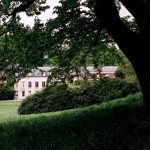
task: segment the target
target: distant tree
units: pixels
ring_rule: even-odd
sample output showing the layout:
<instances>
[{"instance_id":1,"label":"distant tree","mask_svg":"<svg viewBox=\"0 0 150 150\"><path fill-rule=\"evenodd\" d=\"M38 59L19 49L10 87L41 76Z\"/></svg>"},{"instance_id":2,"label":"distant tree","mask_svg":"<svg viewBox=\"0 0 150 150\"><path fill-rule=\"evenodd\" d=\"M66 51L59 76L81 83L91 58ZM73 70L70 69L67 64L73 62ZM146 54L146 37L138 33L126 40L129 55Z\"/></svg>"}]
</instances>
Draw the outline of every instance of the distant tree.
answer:
<instances>
[{"instance_id":1,"label":"distant tree","mask_svg":"<svg viewBox=\"0 0 150 150\"><path fill-rule=\"evenodd\" d=\"M38 65L42 64L43 60L43 53L44 53L42 49L39 45L42 44L41 41L42 37L41 36L43 32L42 29L41 25L38 19L35 19L35 26L31 31L31 27L26 27L22 24L20 22L20 18L18 14L20 12L25 12L28 16L39 15L41 12L46 10L46 9L50 7L46 5L45 6L46 0L27 0L29 1L21 0L10 0L4 1L6 0L1 0L0 5L0 72L3 72L3 80L7 80L7 84L11 85L12 87L15 81L16 83L15 77L15 73L17 73L17 77L19 78L19 77L23 76L33 68ZM37 49L41 49L41 51L37 51ZM32 45L37 45L36 48ZM34 37L38 36L38 38Z\"/></svg>"},{"instance_id":2,"label":"distant tree","mask_svg":"<svg viewBox=\"0 0 150 150\"><path fill-rule=\"evenodd\" d=\"M24 76L33 68L40 66L44 63L46 50L44 46L42 45L46 45L46 41L44 39L45 33L44 35L43 27L38 25L41 24L36 19L34 28L26 27L17 20L15 22L11 23L11 27L8 32L4 34L1 38L0 55L0 71L4 73L4 77L3 80L7 81L8 84L13 85L15 81L15 74L18 79Z\"/></svg>"}]
</instances>

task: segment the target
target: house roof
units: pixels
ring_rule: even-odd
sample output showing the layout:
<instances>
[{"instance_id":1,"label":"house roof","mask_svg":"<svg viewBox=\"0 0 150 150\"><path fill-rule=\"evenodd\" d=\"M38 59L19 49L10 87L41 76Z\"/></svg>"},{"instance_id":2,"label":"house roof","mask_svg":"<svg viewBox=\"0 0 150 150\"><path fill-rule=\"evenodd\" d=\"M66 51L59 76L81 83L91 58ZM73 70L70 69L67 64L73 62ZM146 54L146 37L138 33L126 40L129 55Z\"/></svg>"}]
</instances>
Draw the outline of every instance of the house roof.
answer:
<instances>
[{"instance_id":1,"label":"house roof","mask_svg":"<svg viewBox=\"0 0 150 150\"><path fill-rule=\"evenodd\" d=\"M51 67L36 67L39 69L44 72L47 72L51 70L53 68Z\"/></svg>"},{"instance_id":2,"label":"house roof","mask_svg":"<svg viewBox=\"0 0 150 150\"><path fill-rule=\"evenodd\" d=\"M33 69L28 75L29 76L34 76L32 77L41 76L49 76L51 71L53 68L54 67L37 67L37 69ZM105 66L101 68L101 72L102 74L115 73L117 71L118 67L116 66ZM90 73L97 73L98 71L99 70L93 67L95 66L89 66L86 68L89 72ZM83 73L85 73L86 70L82 67L81 66L80 71Z\"/></svg>"},{"instance_id":3,"label":"house roof","mask_svg":"<svg viewBox=\"0 0 150 150\"><path fill-rule=\"evenodd\" d=\"M93 68L95 67L93 66L89 66L85 68L91 73L97 73L99 69L100 69L102 74L113 73L115 73L117 71L118 67L116 66L105 66L101 68ZM82 66L81 68L81 71L84 72L85 72L85 70Z\"/></svg>"},{"instance_id":4,"label":"house roof","mask_svg":"<svg viewBox=\"0 0 150 150\"><path fill-rule=\"evenodd\" d=\"M105 66L101 68L101 72L102 71L101 73L114 73L117 71L118 67L116 66Z\"/></svg>"}]
</instances>

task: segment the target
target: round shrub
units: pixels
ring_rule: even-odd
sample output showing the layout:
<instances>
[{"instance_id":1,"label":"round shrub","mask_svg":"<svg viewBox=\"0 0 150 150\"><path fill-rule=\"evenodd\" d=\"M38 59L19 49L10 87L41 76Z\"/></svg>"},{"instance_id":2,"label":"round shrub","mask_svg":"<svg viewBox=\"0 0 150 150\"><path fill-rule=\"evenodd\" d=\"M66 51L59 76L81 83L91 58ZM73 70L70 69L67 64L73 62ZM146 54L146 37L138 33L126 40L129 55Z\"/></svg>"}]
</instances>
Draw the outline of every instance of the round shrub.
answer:
<instances>
[{"instance_id":1,"label":"round shrub","mask_svg":"<svg viewBox=\"0 0 150 150\"><path fill-rule=\"evenodd\" d=\"M69 109L73 108L77 106L76 101L73 101L75 95L73 90L69 90L67 86L68 85L52 85L47 87L41 92L35 94L35 95L27 97L25 100L23 100L21 105L18 110L19 113L22 114L38 113L54 111L64 110L65 109Z\"/></svg>"},{"instance_id":2,"label":"round shrub","mask_svg":"<svg viewBox=\"0 0 150 150\"><path fill-rule=\"evenodd\" d=\"M0 100L13 100L14 98L14 96L15 92L13 90L6 86L0 85Z\"/></svg>"},{"instance_id":3,"label":"round shrub","mask_svg":"<svg viewBox=\"0 0 150 150\"><path fill-rule=\"evenodd\" d=\"M66 85L52 85L47 87L41 92L35 94L35 95L27 97L25 100L23 100L21 105L18 110L19 114L42 113L45 112L57 111L69 109L86 106L99 103L106 101L112 100L118 98L124 97L130 94L133 94L139 91L135 83L127 83L123 81L118 79L103 78L98 81L88 82L88 81L81 84L80 87L72 89Z\"/></svg>"}]
</instances>

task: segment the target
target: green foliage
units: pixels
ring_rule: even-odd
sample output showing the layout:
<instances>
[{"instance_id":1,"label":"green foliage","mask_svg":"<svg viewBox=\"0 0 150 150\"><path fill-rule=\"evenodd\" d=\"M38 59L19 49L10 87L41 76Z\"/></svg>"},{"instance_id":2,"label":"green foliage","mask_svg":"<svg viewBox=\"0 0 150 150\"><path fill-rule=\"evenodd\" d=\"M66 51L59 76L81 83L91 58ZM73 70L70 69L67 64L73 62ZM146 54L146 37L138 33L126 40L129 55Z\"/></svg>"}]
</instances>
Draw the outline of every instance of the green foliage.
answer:
<instances>
[{"instance_id":1,"label":"green foliage","mask_svg":"<svg viewBox=\"0 0 150 150\"><path fill-rule=\"evenodd\" d=\"M125 75L122 70L117 70L115 73L115 77L120 79L124 79L125 77Z\"/></svg>"},{"instance_id":2,"label":"green foliage","mask_svg":"<svg viewBox=\"0 0 150 150\"><path fill-rule=\"evenodd\" d=\"M120 99L98 105L94 105L89 107L60 112L53 113L49 113L37 115L25 115L24 118L13 121L8 119L4 124L0 122L0 147L2 150L19 149L31 150L36 149L48 150L46 149L59 150L75 150L79 149L84 150L109 150L113 149L118 150L149 150L150 146L150 117L146 113L142 101L142 94L137 94L135 95L129 96L123 99Z\"/></svg>"},{"instance_id":3,"label":"green foliage","mask_svg":"<svg viewBox=\"0 0 150 150\"><path fill-rule=\"evenodd\" d=\"M9 84L13 85L17 79L21 79L20 78L25 76L30 70L37 67L37 66L41 66L44 64L45 60L45 54L47 49L43 46L47 43L44 39L45 34L44 36L43 26L40 25L40 21L37 19L35 22L35 26L31 29L30 27L26 27L22 24L17 21L13 23L11 27L9 33L11 34L7 34L1 38L0 43L0 71L2 71L5 75L3 79L4 80ZM15 76L15 73L19 74L17 75L19 76ZM41 49L40 50L40 51L37 50Z\"/></svg>"},{"instance_id":4,"label":"green foliage","mask_svg":"<svg viewBox=\"0 0 150 150\"><path fill-rule=\"evenodd\" d=\"M28 97L24 100L19 108L18 112L21 114L39 113L44 112L54 111L63 110L65 108L73 108L72 105L73 105L73 101L72 101L74 96L72 92L68 90L67 85L53 85L48 87L44 90L44 91Z\"/></svg>"},{"instance_id":5,"label":"green foliage","mask_svg":"<svg viewBox=\"0 0 150 150\"><path fill-rule=\"evenodd\" d=\"M139 91L135 84L131 83L126 83L120 80L114 79L104 78L99 81L91 82L91 84L88 82L84 83L81 87L75 88L70 88L66 86L68 85L53 85L48 87L43 91L32 96L27 97L22 103L18 110L19 113L22 114L41 113L46 112L57 111L75 108L79 107L88 106L93 104L100 103L106 101L112 100L117 98L124 97L130 94L137 93L135 92Z\"/></svg>"},{"instance_id":6,"label":"green foliage","mask_svg":"<svg viewBox=\"0 0 150 150\"><path fill-rule=\"evenodd\" d=\"M89 95L89 98L95 99L99 99L101 102L111 100L118 98L127 96L127 95L135 93L139 90L136 84L132 83L127 83L119 79L112 79L105 77L99 80L100 81L95 81L94 85L92 82L83 84L82 85L80 90L82 94L82 91L85 92L85 95ZM90 94L91 92L91 96Z\"/></svg>"},{"instance_id":7,"label":"green foliage","mask_svg":"<svg viewBox=\"0 0 150 150\"><path fill-rule=\"evenodd\" d=\"M6 86L2 85L0 85L0 100L13 100L14 98L14 96L15 92L13 90Z\"/></svg>"},{"instance_id":8,"label":"green foliage","mask_svg":"<svg viewBox=\"0 0 150 150\"><path fill-rule=\"evenodd\" d=\"M47 38L52 39L50 51L48 52L49 56L47 63L54 62L49 60L54 59L58 66L62 67L66 70L83 66L93 65L97 66L102 65L115 65L121 62L122 59L118 51L114 48L107 45L108 41L112 41L112 40L105 31L100 35L100 29L99 24L94 14L93 9L89 6L87 0L82 3L78 0L74 1L74 0L60 0L60 6L55 7L53 12L57 14L57 16L54 20L51 19L47 22L46 27Z\"/></svg>"},{"instance_id":9,"label":"green foliage","mask_svg":"<svg viewBox=\"0 0 150 150\"><path fill-rule=\"evenodd\" d=\"M7 32L1 36L0 43L0 71L3 71L6 76L5 82L10 77L14 77L16 72L19 75L15 78L20 78L25 76L30 70L39 66L47 65L57 67L64 81L65 80L70 77L70 73L72 70L76 70L80 67L84 67L90 65L97 67L100 65L117 65L122 63L122 57L117 49L112 46L108 45L108 43L113 43L113 41L109 35L103 31L101 34L101 30L93 9L91 1L86 1L82 2L82 4L80 0L60 0L60 5L54 8L53 10L57 17L53 19L49 19L45 25L36 17L34 27L32 28L21 23L18 15L13 22L6 23L0 26L3 28L6 28ZM44 10L40 7L47 8L44 7L45 1L41 1L37 0L29 9L25 10L28 15L33 15ZM9 9L13 10L14 8L11 9L11 5L8 3L6 3L9 11ZM13 7L15 7L17 4L12 0ZM4 4L3 0L0 6L1 8ZM26 4L26 2L22 3L22 0L20 4ZM53 74L51 75L55 75L55 69ZM13 80L13 83L17 80ZM60 70L63 69L63 72ZM7 13L7 9L5 10Z\"/></svg>"}]
</instances>

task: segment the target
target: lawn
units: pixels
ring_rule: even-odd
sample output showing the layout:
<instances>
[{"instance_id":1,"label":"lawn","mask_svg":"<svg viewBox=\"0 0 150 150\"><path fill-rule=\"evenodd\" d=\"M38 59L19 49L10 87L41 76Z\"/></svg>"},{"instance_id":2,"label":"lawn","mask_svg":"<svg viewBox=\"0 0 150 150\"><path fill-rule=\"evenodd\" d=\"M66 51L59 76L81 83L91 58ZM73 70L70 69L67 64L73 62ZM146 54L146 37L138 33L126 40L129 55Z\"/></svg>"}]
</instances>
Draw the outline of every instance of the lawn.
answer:
<instances>
[{"instance_id":1,"label":"lawn","mask_svg":"<svg viewBox=\"0 0 150 150\"><path fill-rule=\"evenodd\" d=\"M5 102L1 102L0 106L1 104L2 111L0 111L0 116L2 113L3 120L0 124L0 149L5 150L67 150L113 150L111 149L120 150L150 150L150 117L146 112L142 100L142 94L135 94L122 99L119 99L97 105L90 106L85 108L81 108L59 112L25 116L21 117L16 112L19 103L14 103L14 106L9 106L10 103L8 101L6 107L9 111L4 109ZM6 118L3 114L4 111L8 112ZM15 120L9 119L8 121L7 118L14 116Z\"/></svg>"},{"instance_id":2,"label":"lawn","mask_svg":"<svg viewBox=\"0 0 150 150\"><path fill-rule=\"evenodd\" d=\"M61 112L49 113L34 114L30 115L19 115L18 112L18 108L21 103L21 101L18 101L9 100L5 101L0 101L0 124L3 123L7 122L12 121L23 119L23 120L25 119L36 118L40 116L45 116L54 114L58 114Z\"/></svg>"},{"instance_id":3,"label":"lawn","mask_svg":"<svg viewBox=\"0 0 150 150\"><path fill-rule=\"evenodd\" d=\"M0 101L0 122L3 122L5 120L17 117L18 115L17 110L21 102L19 101Z\"/></svg>"}]
</instances>

